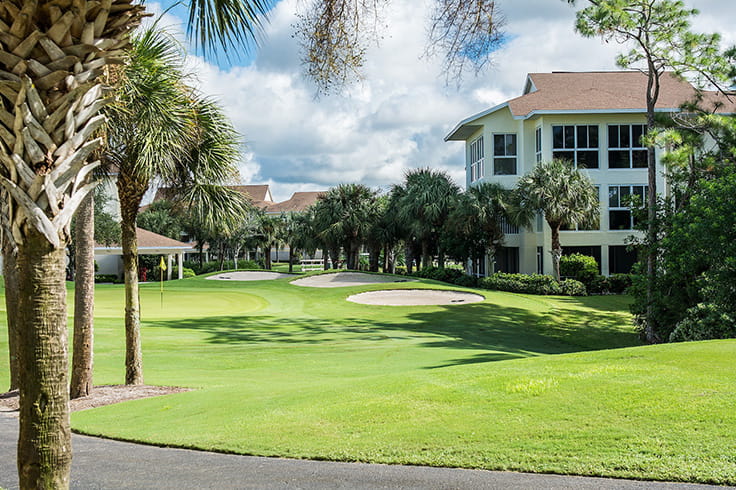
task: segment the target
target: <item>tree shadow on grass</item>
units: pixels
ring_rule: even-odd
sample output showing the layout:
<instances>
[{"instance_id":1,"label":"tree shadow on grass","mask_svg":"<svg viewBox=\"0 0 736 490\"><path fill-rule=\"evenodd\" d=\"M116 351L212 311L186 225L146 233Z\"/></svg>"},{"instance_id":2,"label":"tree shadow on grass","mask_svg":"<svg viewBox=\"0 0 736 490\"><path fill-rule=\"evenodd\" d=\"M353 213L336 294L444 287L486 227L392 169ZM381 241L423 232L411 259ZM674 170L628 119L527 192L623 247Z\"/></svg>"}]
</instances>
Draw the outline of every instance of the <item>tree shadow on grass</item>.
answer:
<instances>
[{"instance_id":1,"label":"tree shadow on grass","mask_svg":"<svg viewBox=\"0 0 736 490\"><path fill-rule=\"evenodd\" d=\"M393 321L374 313L364 317L322 318L308 317L286 318L257 315L216 317L146 322L147 327L193 330L207 334L207 341L214 344L245 344L250 343L291 344L318 344L356 342L385 342L391 340L411 340L429 348L442 348L484 351L428 368L497 361L546 354L556 354L631 345L631 340L621 339L619 315L580 309L581 305L577 304L542 313L536 313L523 309L486 303L437 307L430 311L409 313Z\"/></svg>"}]
</instances>

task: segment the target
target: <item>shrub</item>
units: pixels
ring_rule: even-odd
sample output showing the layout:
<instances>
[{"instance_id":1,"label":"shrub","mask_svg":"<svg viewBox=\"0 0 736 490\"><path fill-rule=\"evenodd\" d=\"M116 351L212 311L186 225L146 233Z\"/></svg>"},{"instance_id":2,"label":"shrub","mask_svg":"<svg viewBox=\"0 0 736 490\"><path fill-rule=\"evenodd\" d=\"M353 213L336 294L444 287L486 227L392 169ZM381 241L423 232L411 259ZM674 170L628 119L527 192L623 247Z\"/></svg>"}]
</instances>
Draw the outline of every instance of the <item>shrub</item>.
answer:
<instances>
[{"instance_id":1,"label":"shrub","mask_svg":"<svg viewBox=\"0 0 736 490\"><path fill-rule=\"evenodd\" d=\"M204 262L200 266L199 261L184 261L184 267L192 270L197 275L205 274L220 271L220 262L216 260L212 261ZM255 261L249 260L238 260L238 269L263 269L262 265ZM230 260L226 260L223 264L223 270L233 270L235 267L234 261Z\"/></svg>"},{"instance_id":2,"label":"shrub","mask_svg":"<svg viewBox=\"0 0 736 490\"><path fill-rule=\"evenodd\" d=\"M700 303L686 311L685 317L679 322L678 322L670 336L670 342L689 341L694 341L714 339L736 338L736 322L731 315L715 305L706 303Z\"/></svg>"},{"instance_id":3,"label":"shrub","mask_svg":"<svg viewBox=\"0 0 736 490\"><path fill-rule=\"evenodd\" d=\"M480 280L479 285L482 288L494 290L522 293L544 295L554 295L561 294L562 290L560 285L552 276L537 274L520 274L497 273Z\"/></svg>"},{"instance_id":4,"label":"shrub","mask_svg":"<svg viewBox=\"0 0 736 490\"><path fill-rule=\"evenodd\" d=\"M113 283L118 282L118 278L117 275L113 274L95 274L94 279L95 283Z\"/></svg>"},{"instance_id":5,"label":"shrub","mask_svg":"<svg viewBox=\"0 0 736 490\"><path fill-rule=\"evenodd\" d=\"M626 293L628 289L632 286L633 280L633 274L613 274L608 278L609 288L609 292L613 294L622 294Z\"/></svg>"},{"instance_id":6,"label":"shrub","mask_svg":"<svg viewBox=\"0 0 736 490\"><path fill-rule=\"evenodd\" d=\"M577 280L573 279L566 279L560 282L560 286L562 294L570 296L587 296L586 286L581 282Z\"/></svg>"},{"instance_id":7,"label":"shrub","mask_svg":"<svg viewBox=\"0 0 736 490\"><path fill-rule=\"evenodd\" d=\"M413 273L413 276L444 282L453 283L458 278L464 275L463 271L453 268L447 268L441 269L437 267L431 266L422 269Z\"/></svg>"},{"instance_id":8,"label":"shrub","mask_svg":"<svg viewBox=\"0 0 736 490\"><path fill-rule=\"evenodd\" d=\"M407 270L406 266L398 266L398 264L395 268L395 274L398 275L407 275Z\"/></svg>"},{"instance_id":9,"label":"shrub","mask_svg":"<svg viewBox=\"0 0 736 490\"><path fill-rule=\"evenodd\" d=\"M587 284L585 284L586 288L588 294L594 294L599 295L606 294L610 292L610 283L607 277L602 275L598 275L591 281Z\"/></svg>"},{"instance_id":10,"label":"shrub","mask_svg":"<svg viewBox=\"0 0 736 490\"><path fill-rule=\"evenodd\" d=\"M566 277L578 280L586 285L590 284L595 278L599 276L599 265L594 257L584 255L578 253L574 253L560 258L560 275Z\"/></svg>"},{"instance_id":11,"label":"shrub","mask_svg":"<svg viewBox=\"0 0 736 490\"><path fill-rule=\"evenodd\" d=\"M478 286L478 279L477 277L465 274L461 275L453 280L453 284L464 287L474 288Z\"/></svg>"},{"instance_id":12,"label":"shrub","mask_svg":"<svg viewBox=\"0 0 736 490\"><path fill-rule=\"evenodd\" d=\"M191 268L183 267L183 278L186 278L195 277L196 275L194 271ZM174 266L172 272L174 278L178 278L178 266Z\"/></svg>"}]
</instances>

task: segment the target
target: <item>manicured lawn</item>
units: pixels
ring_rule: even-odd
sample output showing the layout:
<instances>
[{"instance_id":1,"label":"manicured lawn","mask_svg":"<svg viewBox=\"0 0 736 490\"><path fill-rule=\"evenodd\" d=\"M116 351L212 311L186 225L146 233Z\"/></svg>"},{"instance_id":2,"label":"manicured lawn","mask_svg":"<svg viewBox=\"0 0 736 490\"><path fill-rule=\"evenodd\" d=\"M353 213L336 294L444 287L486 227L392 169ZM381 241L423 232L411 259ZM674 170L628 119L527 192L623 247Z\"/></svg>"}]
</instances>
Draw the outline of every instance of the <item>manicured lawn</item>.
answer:
<instances>
[{"instance_id":1,"label":"manicured lawn","mask_svg":"<svg viewBox=\"0 0 736 490\"><path fill-rule=\"evenodd\" d=\"M449 466L724 483L736 484L736 340L641 347L629 322L627 297L553 298L481 291L487 298L484 303L438 307L378 307L348 303L343 298L357 291L401 287L444 287L430 282L318 290L290 285L287 280L232 283L195 278L167 283L162 306L156 283L142 288L144 366L147 383L198 388L191 392L121 404L73 414L72 423L76 430L124 439L258 455ZM96 384L121 383L123 378L122 286L99 286L96 315ZM0 383L6 384L5 329L0 335Z\"/></svg>"}]
</instances>

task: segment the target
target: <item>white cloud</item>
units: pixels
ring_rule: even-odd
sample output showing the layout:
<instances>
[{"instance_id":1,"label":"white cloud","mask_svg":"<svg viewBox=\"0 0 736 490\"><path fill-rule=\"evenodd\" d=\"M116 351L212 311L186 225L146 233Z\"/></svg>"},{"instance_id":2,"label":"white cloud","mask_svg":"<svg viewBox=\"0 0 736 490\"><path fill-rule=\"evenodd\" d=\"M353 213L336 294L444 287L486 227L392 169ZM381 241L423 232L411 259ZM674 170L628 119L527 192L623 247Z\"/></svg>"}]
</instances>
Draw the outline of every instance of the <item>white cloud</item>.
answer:
<instances>
[{"instance_id":1,"label":"white cloud","mask_svg":"<svg viewBox=\"0 0 736 490\"><path fill-rule=\"evenodd\" d=\"M273 11L266 37L252 65L223 70L198 58L190 61L203 91L219 99L248 144L241 167L244 183L271 183L275 200L287 199L293 191L323 189L342 182L360 182L373 186L386 186L399 182L407 168L430 166L448 171L459 184L464 184L463 144L445 143L442 137L461 119L521 94L526 73L559 70L596 70L615 69L615 55L622 47L595 39L583 39L573 31L574 9L562 0L499 0L498 5L506 15L509 41L496 55L494 67L478 78L467 78L460 91L445 87L438 60L422 58L426 40L427 1L393 0L380 21L388 27L381 34L381 44L369 49L364 81L350 87L344 95L315 98L315 89L303 79L297 41L292 36L297 0L282 0ZM720 31L728 42L735 42L729 19L736 18L736 3L725 0L694 0L687 3L702 9L703 15L695 21L695 30Z\"/></svg>"}]
</instances>

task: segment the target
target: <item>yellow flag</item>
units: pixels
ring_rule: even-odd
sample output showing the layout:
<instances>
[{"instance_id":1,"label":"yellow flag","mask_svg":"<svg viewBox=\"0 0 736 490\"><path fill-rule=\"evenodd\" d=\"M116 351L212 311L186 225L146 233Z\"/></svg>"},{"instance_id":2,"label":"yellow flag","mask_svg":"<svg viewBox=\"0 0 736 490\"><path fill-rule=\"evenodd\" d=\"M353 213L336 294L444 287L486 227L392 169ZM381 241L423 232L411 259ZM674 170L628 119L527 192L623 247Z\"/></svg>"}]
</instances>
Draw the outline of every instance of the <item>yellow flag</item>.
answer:
<instances>
[{"instance_id":1,"label":"yellow flag","mask_svg":"<svg viewBox=\"0 0 736 490\"><path fill-rule=\"evenodd\" d=\"M166 271L167 269L166 263L165 262L163 257L162 255L159 266L162 271Z\"/></svg>"}]
</instances>

